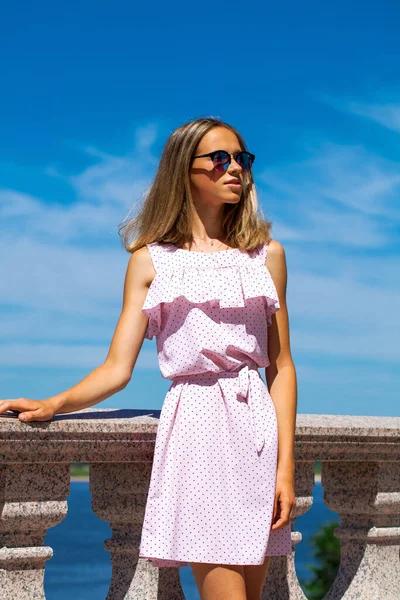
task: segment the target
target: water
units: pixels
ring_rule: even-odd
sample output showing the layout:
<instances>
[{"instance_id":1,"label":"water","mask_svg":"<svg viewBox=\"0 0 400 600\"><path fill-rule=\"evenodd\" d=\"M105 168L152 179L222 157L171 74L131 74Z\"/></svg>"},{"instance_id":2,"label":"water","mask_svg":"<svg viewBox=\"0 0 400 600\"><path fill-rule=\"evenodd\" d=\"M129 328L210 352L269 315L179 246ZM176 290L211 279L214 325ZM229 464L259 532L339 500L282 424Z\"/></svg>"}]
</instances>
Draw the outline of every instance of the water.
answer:
<instances>
[{"instance_id":1,"label":"water","mask_svg":"<svg viewBox=\"0 0 400 600\"><path fill-rule=\"evenodd\" d=\"M112 535L108 524L102 521L92 512L90 495L88 482L71 482L71 493L68 499L68 512L66 518L57 526L50 529L45 537L45 544L53 548L54 556L47 562L44 581L46 600L100 600L106 597L111 577L111 568L109 554L103 547L104 540ZM313 493L314 501L311 510L296 520L296 529L302 533L303 539L296 547L295 562L298 576L308 579L310 575L306 565L312 563L312 551L308 544L310 537L325 523L332 520L339 521L338 515L329 510L323 503L322 495L323 491L320 483L316 483ZM187 600L200 600L193 578L190 567L182 567L180 571L182 586Z\"/></svg>"}]
</instances>

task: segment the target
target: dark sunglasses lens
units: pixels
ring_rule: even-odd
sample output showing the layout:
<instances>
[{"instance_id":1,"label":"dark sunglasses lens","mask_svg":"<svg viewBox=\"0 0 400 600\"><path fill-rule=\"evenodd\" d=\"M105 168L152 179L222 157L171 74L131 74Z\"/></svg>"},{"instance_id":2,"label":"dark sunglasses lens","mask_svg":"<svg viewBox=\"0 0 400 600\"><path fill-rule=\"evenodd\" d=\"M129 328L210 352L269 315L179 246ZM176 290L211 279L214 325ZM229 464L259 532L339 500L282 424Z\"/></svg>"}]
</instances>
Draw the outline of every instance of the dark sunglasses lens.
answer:
<instances>
[{"instance_id":1,"label":"dark sunglasses lens","mask_svg":"<svg viewBox=\"0 0 400 600\"><path fill-rule=\"evenodd\" d=\"M214 166L216 169L225 170L229 164L230 157L228 153L223 151L218 151L220 152L215 153L213 157L213 162Z\"/></svg>"},{"instance_id":2,"label":"dark sunglasses lens","mask_svg":"<svg viewBox=\"0 0 400 600\"><path fill-rule=\"evenodd\" d=\"M246 152L242 152L237 155L236 160L241 167L245 170L250 170L252 165L252 158L250 154Z\"/></svg>"}]
</instances>

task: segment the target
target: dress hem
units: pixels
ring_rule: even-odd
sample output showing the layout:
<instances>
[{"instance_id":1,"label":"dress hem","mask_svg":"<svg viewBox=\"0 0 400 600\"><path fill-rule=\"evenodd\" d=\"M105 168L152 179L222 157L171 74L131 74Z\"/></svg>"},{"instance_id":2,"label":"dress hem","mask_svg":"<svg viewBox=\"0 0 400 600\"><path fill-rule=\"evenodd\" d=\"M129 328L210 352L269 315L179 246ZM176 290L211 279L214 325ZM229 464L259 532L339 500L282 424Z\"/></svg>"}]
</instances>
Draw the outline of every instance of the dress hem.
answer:
<instances>
[{"instance_id":1,"label":"dress hem","mask_svg":"<svg viewBox=\"0 0 400 600\"><path fill-rule=\"evenodd\" d=\"M274 554L266 553L262 562L252 563L247 561L245 562L241 561L229 562L218 560L210 560L208 561L192 559L180 560L143 555L139 554L139 558L150 560L152 566L156 568L171 567L179 568L189 566L191 562L206 564L220 564L244 566L261 566L267 556L292 556L293 551L289 552L279 553Z\"/></svg>"}]
</instances>

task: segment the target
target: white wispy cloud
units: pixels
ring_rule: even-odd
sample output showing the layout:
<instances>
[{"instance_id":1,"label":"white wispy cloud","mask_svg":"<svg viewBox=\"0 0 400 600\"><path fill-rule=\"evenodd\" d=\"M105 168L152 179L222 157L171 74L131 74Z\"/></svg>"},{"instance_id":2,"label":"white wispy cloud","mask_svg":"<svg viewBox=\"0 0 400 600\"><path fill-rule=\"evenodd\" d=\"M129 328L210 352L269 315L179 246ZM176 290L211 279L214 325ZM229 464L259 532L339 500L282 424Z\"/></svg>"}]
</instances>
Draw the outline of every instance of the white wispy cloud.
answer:
<instances>
[{"instance_id":1,"label":"white wispy cloud","mask_svg":"<svg viewBox=\"0 0 400 600\"><path fill-rule=\"evenodd\" d=\"M0 288L0 327L8 348L2 347L1 361L2 365L56 365L62 367L93 364L92 358L100 359L105 354L90 342L109 343L121 309L124 277L129 255L124 249L117 232L118 227L133 205L140 201L150 181L157 163L151 151L158 132L156 126L151 125L138 129L135 138L135 147L129 155L120 157L111 155L90 147L84 149L85 155L96 158L98 162L73 175L64 174L50 165L46 170L49 177L62 177L76 193L76 201L70 204L52 203L16 190L0 188L0 215L2 230L0 241L0 255L6 258L0 262L0 277L4 284Z\"/></svg>"},{"instance_id":2,"label":"white wispy cloud","mask_svg":"<svg viewBox=\"0 0 400 600\"><path fill-rule=\"evenodd\" d=\"M387 98L388 92L385 90L379 90L374 93L374 99L369 101L362 101L344 97L337 97L319 92L311 95L316 99L340 111L354 115L363 117L371 121L373 121L394 132L400 132L400 103L398 100L390 101Z\"/></svg>"},{"instance_id":3,"label":"white wispy cloud","mask_svg":"<svg viewBox=\"0 0 400 600\"><path fill-rule=\"evenodd\" d=\"M385 127L394 131L400 132L400 104L365 104L354 102L350 102L348 105L348 111L354 114L365 117L376 122Z\"/></svg>"},{"instance_id":4,"label":"white wispy cloud","mask_svg":"<svg viewBox=\"0 0 400 600\"><path fill-rule=\"evenodd\" d=\"M108 345L79 344L41 343L31 344L30 343L16 343L0 344L0 363L2 367L43 367L50 368L54 367L65 368L93 369L102 363L106 358L108 351ZM146 350L142 350L139 356L136 364L139 369L153 369L157 368L157 361L154 353Z\"/></svg>"},{"instance_id":5,"label":"white wispy cloud","mask_svg":"<svg viewBox=\"0 0 400 600\"><path fill-rule=\"evenodd\" d=\"M387 247L397 242L397 228L400 222L400 181L399 164L379 156L360 146L344 146L324 141L319 147L309 149L313 156L294 163L269 167L262 172L261 179L268 187L267 195L272 206L276 207L285 228L295 230L295 240L301 238L312 243L329 243L347 248L367 248Z\"/></svg>"},{"instance_id":6,"label":"white wispy cloud","mask_svg":"<svg viewBox=\"0 0 400 600\"><path fill-rule=\"evenodd\" d=\"M274 223L273 236L286 245L289 265L288 284L288 305L291 318L293 347L300 353L314 353L324 356L346 357L352 359L399 362L398 338L400 325L397 307L400 303L400 282L395 275L399 270L398 256L400 220L400 165L360 146L341 145L324 141L318 144L308 145L306 158L297 162L270 166L260 175L266 187L265 197L277 213Z\"/></svg>"}]
</instances>

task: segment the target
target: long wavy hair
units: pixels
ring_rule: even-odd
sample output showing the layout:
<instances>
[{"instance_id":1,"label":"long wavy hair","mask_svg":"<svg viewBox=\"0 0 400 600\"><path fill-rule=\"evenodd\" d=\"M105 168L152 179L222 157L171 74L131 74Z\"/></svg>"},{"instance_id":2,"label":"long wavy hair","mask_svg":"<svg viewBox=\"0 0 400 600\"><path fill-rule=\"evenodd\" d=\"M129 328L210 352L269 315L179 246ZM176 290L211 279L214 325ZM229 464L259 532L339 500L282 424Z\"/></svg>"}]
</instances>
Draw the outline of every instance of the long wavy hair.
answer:
<instances>
[{"instance_id":1,"label":"long wavy hair","mask_svg":"<svg viewBox=\"0 0 400 600\"><path fill-rule=\"evenodd\" d=\"M216 127L223 127L233 132L237 137L241 150L247 150L246 143L237 129L216 117L207 117L190 120L172 132L165 144L156 174L149 189L145 194L144 202L138 214L131 217L133 208L118 227L118 232L121 236L123 245L128 252L132 253L147 244L152 242L169 243L182 248L186 243L190 247L193 241L192 230L194 207L190 182L190 167L200 141L207 132ZM253 250L263 243L269 243L272 222L265 220L259 202L251 171L243 174L243 185L240 201L234 204L226 203L224 207L223 226L226 243L233 247L248 251Z\"/></svg>"}]
</instances>

